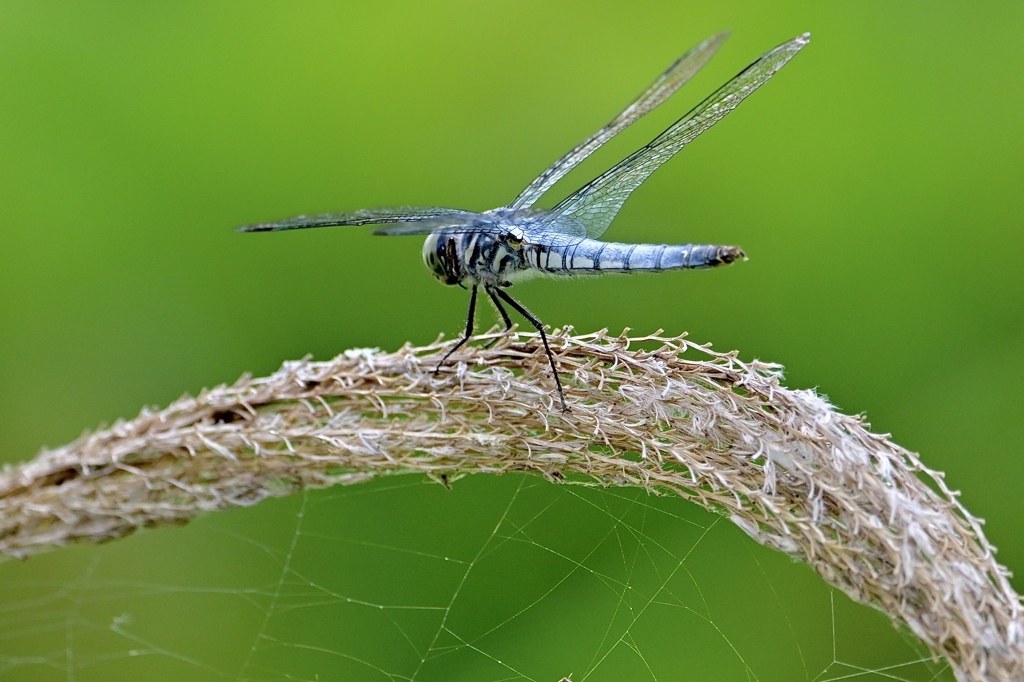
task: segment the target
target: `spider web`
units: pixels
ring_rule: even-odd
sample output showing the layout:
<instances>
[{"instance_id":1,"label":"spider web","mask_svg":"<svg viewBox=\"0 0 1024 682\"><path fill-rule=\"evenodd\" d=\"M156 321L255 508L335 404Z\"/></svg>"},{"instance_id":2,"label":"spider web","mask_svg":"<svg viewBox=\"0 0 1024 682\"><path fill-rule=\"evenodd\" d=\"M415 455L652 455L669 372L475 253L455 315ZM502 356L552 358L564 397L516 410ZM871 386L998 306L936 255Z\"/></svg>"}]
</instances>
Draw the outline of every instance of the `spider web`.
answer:
<instances>
[{"instance_id":1,"label":"spider web","mask_svg":"<svg viewBox=\"0 0 1024 682\"><path fill-rule=\"evenodd\" d=\"M673 497L653 497L644 491L552 484L536 477L518 475L469 477L446 487L409 475L348 488L318 491L206 517L183 528L145 532L108 546L70 548L0 567L0 677L5 680L535 680L539 682L623 680L951 680L953 675L906 632L895 630L884 616L827 587L809 568L759 546L725 520Z\"/></svg>"}]
</instances>

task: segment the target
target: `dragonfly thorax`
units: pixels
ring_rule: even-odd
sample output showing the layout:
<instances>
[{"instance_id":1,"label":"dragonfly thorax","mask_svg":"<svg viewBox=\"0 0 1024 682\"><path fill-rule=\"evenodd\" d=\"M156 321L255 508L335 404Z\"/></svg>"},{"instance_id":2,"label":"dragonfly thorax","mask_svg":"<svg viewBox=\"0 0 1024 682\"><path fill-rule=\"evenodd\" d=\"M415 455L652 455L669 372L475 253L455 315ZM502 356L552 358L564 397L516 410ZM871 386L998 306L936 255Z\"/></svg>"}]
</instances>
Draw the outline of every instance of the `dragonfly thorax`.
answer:
<instances>
[{"instance_id":1,"label":"dragonfly thorax","mask_svg":"<svg viewBox=\"0 0 1024 682\"><path fill-rule=\"evenodd\" d=\"M522 239L515 229L491 229L463 231L441 229L427 237L424 243L422 254L427 269L443 284L469 286L480 284L505 287L529 268L522 249Z\"/></svg>"}]
</instances>

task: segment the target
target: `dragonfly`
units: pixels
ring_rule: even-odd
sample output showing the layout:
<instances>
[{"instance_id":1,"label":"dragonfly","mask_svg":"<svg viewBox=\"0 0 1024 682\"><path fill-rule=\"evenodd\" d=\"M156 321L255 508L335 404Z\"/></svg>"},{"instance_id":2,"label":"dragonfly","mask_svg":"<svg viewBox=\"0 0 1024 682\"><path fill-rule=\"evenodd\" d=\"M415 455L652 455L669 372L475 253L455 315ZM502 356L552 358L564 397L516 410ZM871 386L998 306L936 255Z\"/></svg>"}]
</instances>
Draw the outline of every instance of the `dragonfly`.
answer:
<instances>
[{"instance_id":1,"label":"dragonfly","mask_svg":"<svg viewBox=\"0 0 1024 682\"><path fill-rule=\"evenodd\" d=\"M427 269L444 284L469 289L470 298L465 330L458 343L448 350L435 370L436 375L451 356L473 337L478 292L481 288L495 306L508 332L513 326L506 304L538 330L553 376L562 410L568 410L554 357L541 321L505 290L517 282L538 275L566 276L713 268L747 258L741 247L700 244L628 244L600 240L629 196L659 167L734 109L809 43L810 34L802 34L764 54L648 143L559 202L553 209L536 208L535 204L557 181L617 134L668 99L710 59L729 34L723 33L710 37L681 56L608 124L572 149L532 181L509 205L481 212L439 207L392 207L303 216L237 228L241 232L270 232L321 227L379 225L373 235L427 235L421 253Z\"/></svg>"}]
</instances>

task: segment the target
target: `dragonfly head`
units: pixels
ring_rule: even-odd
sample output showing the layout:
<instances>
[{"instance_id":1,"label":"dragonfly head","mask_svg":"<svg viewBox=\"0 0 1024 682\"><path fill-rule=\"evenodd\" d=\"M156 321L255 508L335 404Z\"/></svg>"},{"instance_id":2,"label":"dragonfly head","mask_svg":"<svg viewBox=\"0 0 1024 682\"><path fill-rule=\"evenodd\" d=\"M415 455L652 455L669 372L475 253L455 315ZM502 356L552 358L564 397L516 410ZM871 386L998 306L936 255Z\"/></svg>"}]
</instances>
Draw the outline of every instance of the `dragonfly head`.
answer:
<instances>
[{"instance_id":1,"label":"dragonfly head","mask_svg":"<svg viewBox=\"0 0 1024 682\"><path fill-rule=\"evenodd\" d=\"M443 284L450 286L458 285L467 275L464 264L458 253L458 240L456 235L446 234L441 231L428 235L423 245L422 256L427 269Z\"/></svg>"}]
</instances>

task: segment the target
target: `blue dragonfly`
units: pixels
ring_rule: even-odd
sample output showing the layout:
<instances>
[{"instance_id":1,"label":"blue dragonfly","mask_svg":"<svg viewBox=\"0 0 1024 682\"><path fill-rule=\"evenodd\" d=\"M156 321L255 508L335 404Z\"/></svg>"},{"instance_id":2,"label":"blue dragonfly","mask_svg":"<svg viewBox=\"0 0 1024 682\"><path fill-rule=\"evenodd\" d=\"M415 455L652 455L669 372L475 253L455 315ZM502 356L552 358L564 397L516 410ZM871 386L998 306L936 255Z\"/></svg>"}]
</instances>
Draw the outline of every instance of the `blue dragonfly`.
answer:
<instances>
[{"instance_id":1,"label":"blue dragonfly","mask_svg":"<svg viewBox=\"0 0 1024 682\"><path fill-rule=\"evenodd\" d=\"M436 207L396 207L307 216L237 228L241 232L266 232L334 226L383 225L372 232L381 235L426 235L422 253L427 269L445 285L458 285L471 291L464 335L443 357L435 372L472 337L478 290L482 288L496 308L508 330L513 326L505 304L520 314L538 330L553 374L562 411L567 409L557 367L541 320L505 291L515 283L536 275L567 276L710 268L747 258L739 246L632 244L599 241L631 193L657 169L689 143L720 120L773 75L809 42L810 34L802 34L763 55L651 141L549 209L534 208L536 201L567 173L621 131L665 101L704 65L728 36L724 33L711 37L685 53L609 123L566 154L531 182L509 205L482 212Z\"/></svg>"}]
</instances>

